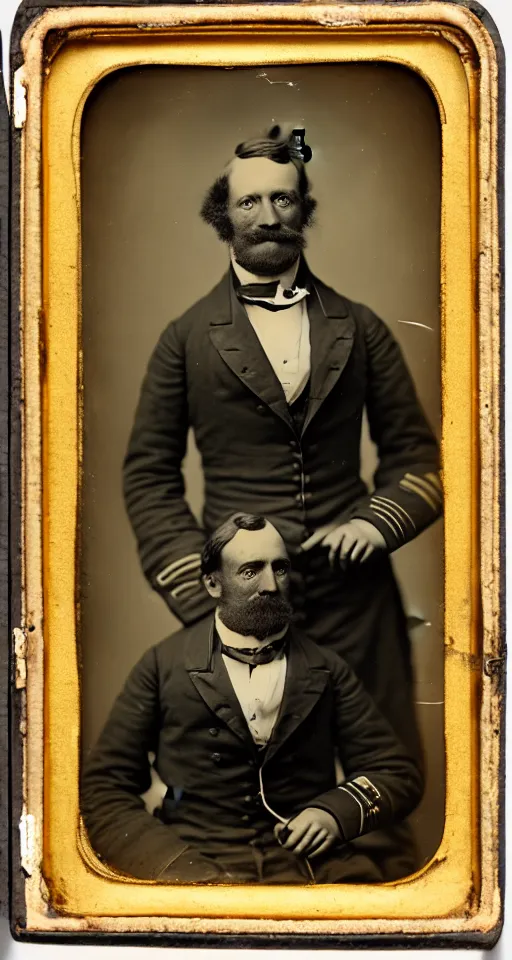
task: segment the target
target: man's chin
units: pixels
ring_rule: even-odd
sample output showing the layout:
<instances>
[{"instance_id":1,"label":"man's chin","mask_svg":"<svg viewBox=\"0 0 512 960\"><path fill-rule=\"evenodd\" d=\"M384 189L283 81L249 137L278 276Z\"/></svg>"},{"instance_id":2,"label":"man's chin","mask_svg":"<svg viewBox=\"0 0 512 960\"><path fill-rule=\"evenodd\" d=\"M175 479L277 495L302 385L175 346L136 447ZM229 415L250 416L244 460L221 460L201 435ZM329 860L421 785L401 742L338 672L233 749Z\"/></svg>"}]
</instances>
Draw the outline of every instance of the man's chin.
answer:
<instances>
[{"instance_id":1,"label":"man's chin","mask_svg":"<svg viewBox=\"0 0 512 960\"><path fill-rule=\"evenodd\" d=\"M251 636L262 642L269 637L282 632L291 623L291 611L277 615L268 612L248 615L247 610L233 606L225 607L219 610L222 622L230 629L242 636Z\"/></svg>"},{"instance_id":2,"label":"man's chin","mask_svg":"<svg viewBox=\"0 0 512 960\"><path fill-rule=\"evenodd\" d=\"M273 241L266 241L242 251L235 251L236 262L242 267L255 275L264 276L275 276L288 270L295 264L300 254L295 245L287 245Z\"/></svg>"}]
</instances>

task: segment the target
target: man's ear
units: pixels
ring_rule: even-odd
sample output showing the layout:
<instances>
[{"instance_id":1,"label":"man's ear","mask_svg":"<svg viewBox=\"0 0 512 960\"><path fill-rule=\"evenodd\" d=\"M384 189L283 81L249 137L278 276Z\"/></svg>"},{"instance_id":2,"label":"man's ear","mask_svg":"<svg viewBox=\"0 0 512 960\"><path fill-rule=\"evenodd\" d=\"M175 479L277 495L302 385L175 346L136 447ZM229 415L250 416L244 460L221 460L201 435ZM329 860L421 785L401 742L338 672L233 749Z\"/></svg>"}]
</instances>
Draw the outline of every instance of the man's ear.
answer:
<instances>
[{"instance_id":1,"label":"man's ear","mask_svg":"<svg viewBox=\"0 0 512 960\"><path fill-rule=\"evenodd\" d=\"M203 576L203 582L207 591L213 598L218 599L220 598L222 590L220 582L216 574L214 573Z\"/></svg>"}]
</instances>

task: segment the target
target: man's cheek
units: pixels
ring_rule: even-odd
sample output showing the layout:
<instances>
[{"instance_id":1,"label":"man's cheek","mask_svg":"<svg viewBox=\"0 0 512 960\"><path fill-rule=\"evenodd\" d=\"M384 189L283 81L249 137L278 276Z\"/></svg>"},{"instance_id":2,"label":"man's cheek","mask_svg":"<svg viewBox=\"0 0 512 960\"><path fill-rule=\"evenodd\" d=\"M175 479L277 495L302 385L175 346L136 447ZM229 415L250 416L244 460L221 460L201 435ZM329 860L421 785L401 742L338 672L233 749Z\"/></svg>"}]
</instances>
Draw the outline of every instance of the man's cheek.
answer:
<instances>
[{"instance_id":1,"label":"man's cheek","mask_svg":"<svg viewBox=\"0 0 512 960\"><path fill-rule=\"evenodd\" d=\"M238 212L230 216L231 222L235 231L243 234L251 225L254 219L254 214L250 213L242 213Z\"/></svg>"},{"instance_id":2,"label":"man's cheek","mask_svg":"<svg viewBox=\"0 0 512 960\"><path fill-rule=\"evenodd\" d=\"M240 588L239 596L246 600L248 598L252 596L256 593L256 588L253 583L249 583Z\"/></svg>"},{"instance_id":3,"label":"man's cheek","mask_svg":"<svg viewBox=\"0 0 512 960\"><path fill-rule=\"evenodd\" d=\"M287 225L296 229L301 229L302 221L302 216L300 210L295 209L291 211L286 211L286 221Z\"/></svg>"}]
</instances>

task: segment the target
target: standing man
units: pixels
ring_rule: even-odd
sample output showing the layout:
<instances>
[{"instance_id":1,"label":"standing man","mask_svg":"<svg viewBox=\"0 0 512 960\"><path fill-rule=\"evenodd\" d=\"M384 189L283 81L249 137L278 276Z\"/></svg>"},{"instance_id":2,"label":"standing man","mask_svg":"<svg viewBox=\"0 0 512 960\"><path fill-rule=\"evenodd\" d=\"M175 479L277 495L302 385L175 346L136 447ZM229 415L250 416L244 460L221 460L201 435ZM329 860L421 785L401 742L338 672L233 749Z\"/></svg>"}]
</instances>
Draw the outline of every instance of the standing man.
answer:
<instances>
[{"instance_id":1,"label":"standing man","mask_svg":"<svg viewBox=\"0 0 512 960\"><path fill-rule=\"evenodd\" d=\"M416 757L422 755L413 702L409 643L404 612L388 555L415 537L440 515L442 502L436 441L422 411L400 349L386 325L369 309L346 299L312 275L303 256L306 228L311 226L315 205L296 138L282 138L278 126L265 137L240 144L233 159L206 195L201 214L229 249L230 269L211 292L165 329L151 358L142 389L124 467L125 500L145 574L183 624L190 625L211 611L212 601L200 578L201 552L207 535L234 510L262 513L282 534L292 560L292 603L309 638L329 646L347 660ZM203 526L199 527L186 502L182 469L189 427L193 428L206 482ZM379 456L374 492L369 492L360 476L361 427L364 409Z\"/></svg>"},{"instance_id":2,"label":"standing man","mask_svg":"<svg viewBox=\"0 0 512 960\"><path fill-rule=\"evenodd\" d=\"M422 778L417 766L347 664L328 649L322 649L290 627L289 564L286 548L275 528L262 517L236 514L219 527L203 551L202 568L206 588L217 606L216 613L147 650L132 672L85 767L80 808L94 849L110 866L138 878L174 882L325 883L382 881L387 875L400 876L401 862L390 858L382 867L357 846L361 838L408 815L422 795ZM151 784L149 753L155 753L155 767L167 790L159 818L150 815L141 796ZM336 750L343 765L346 779L337 786L335 767Z\"/></svg>"}]
</instances>

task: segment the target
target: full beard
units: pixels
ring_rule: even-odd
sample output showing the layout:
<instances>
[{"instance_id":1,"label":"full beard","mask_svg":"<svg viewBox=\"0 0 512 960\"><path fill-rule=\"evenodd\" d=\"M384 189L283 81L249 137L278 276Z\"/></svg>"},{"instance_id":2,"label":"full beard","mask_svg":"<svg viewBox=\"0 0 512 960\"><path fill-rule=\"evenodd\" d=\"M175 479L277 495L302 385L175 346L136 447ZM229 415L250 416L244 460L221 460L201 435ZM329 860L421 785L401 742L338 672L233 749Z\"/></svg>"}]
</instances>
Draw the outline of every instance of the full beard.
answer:
<instances>
[{"instance_id":1,"label":"full beard","mask_svg":"<svg viewBox=\"0 0 512 960\"><path fill-rule=\"evenodd\" d=\"M306 247L306 242L303 232L281 227L278 232L261 230L245 233L235 233L232 239L232 247L235 260L242 267L254 275L266 277L274 277L287 271L295 264L301 252ZM272 249L267 246L268 242L272 242Z\"/></svg>"},{"instance_id":2,"label":"full beard","mask_svg":"<svg viewBox=\"0 0 512 960\"><path fill-rule=\"evenodd\" d=\"M260 641L281 631L290 623L293 610L291 604L285 597L278 595L257 597L248 602L235 599L219 603L219 614L222 621L229 629L243 636L253 636Z\"/></svg>"}]
</instances>

